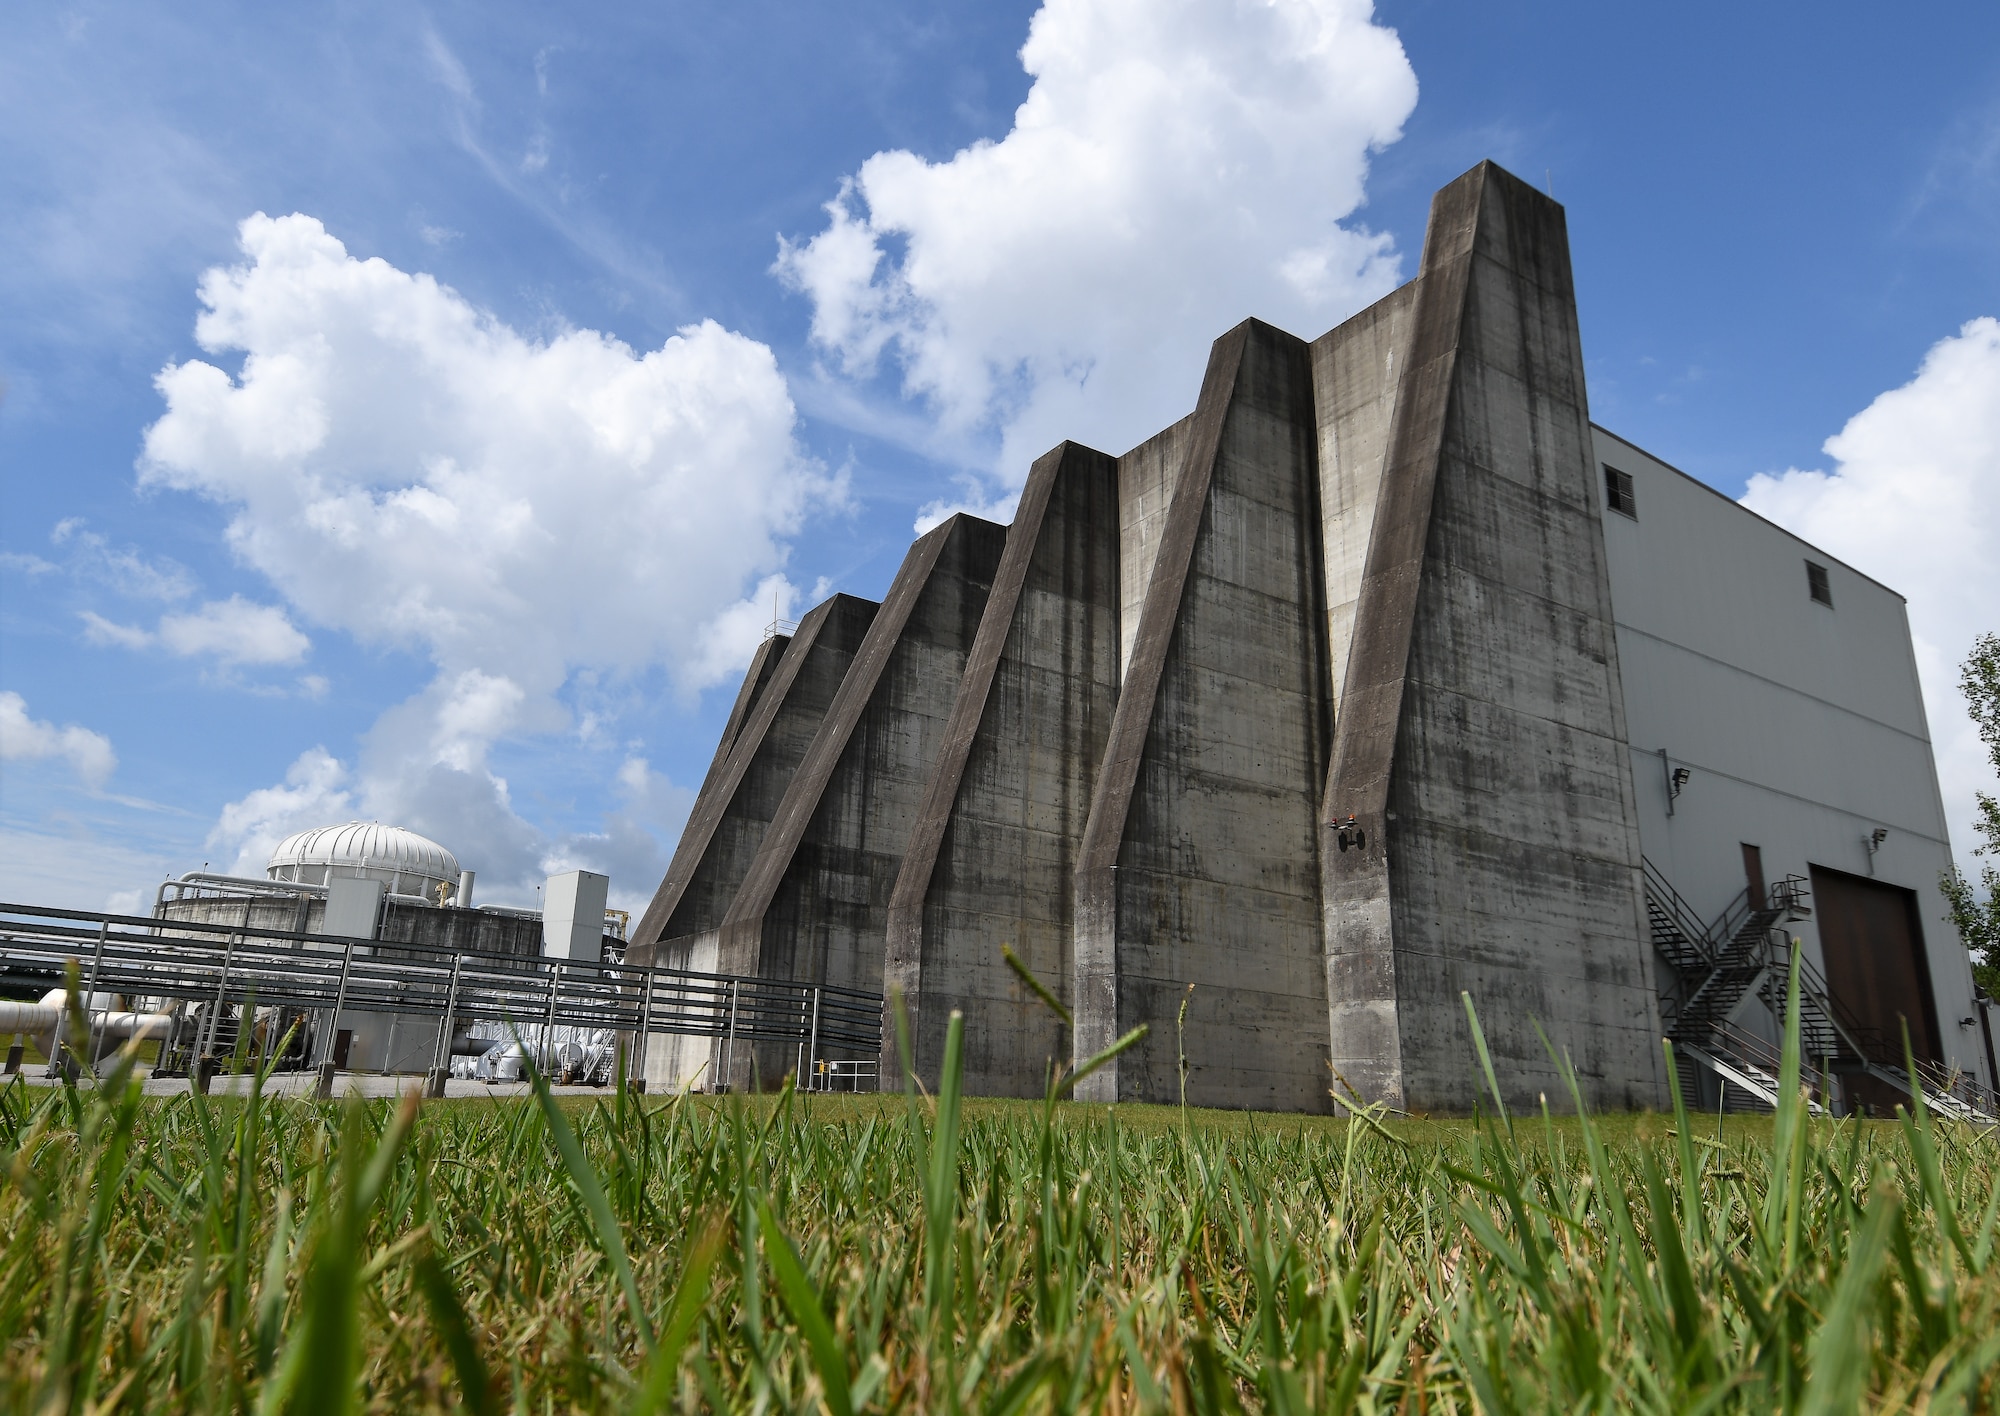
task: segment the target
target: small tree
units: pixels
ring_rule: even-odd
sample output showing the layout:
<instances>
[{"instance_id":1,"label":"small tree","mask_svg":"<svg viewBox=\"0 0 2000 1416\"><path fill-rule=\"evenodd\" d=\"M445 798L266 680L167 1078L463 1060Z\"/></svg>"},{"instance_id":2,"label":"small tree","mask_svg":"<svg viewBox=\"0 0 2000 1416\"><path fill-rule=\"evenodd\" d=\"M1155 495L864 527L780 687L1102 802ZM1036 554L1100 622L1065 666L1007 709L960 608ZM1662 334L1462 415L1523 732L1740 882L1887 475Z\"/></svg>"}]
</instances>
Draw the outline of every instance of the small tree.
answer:
<instances>
[{"instance_id":1,"label":"small tree","mask_svg":"<svg viewBox=\"0 0 2000 1416\"><path fill-rule=\"evenodd\" d=\"M1973 958L1975 979L1989 996L2000 997L2000 868L1987 863L1980 874L1985 900L1979 900L1979 889L1953 865L1940 880L1954 921ZM1989 633L1979 637L1961 668L1961 688L1996 771L2000 773L2000 637ZM2000 857L2000 799L1983 792L1976 794L1979 814L1974 827L1986 842L1973 850L1976 855Z\"/></svg>"}]
</instances>

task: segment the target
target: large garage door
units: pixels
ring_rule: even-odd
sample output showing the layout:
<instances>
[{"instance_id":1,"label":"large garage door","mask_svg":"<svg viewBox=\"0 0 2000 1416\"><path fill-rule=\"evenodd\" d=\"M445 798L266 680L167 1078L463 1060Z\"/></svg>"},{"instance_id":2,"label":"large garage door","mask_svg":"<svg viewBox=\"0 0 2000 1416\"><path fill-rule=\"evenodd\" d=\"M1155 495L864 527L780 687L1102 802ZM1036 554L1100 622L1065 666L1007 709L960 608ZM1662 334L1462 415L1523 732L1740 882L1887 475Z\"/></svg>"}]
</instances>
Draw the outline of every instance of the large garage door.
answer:
<instances>
[{"instance_id":1,"label":"large garage door","mask_svg":"<svg viewBox=\"0 0 2000 1416\"><path fill-rule=\"evenodd\" d=\"M1942 1062L1936 1017L1915 892L1839 871L1811 866L1815 910L1828 983L1837 1000L1862 1024L1878 1031L1900 1052L1902 1029L1906 1020L1912 1049L1919 1060Z\"/></svg>"}]
</instances>

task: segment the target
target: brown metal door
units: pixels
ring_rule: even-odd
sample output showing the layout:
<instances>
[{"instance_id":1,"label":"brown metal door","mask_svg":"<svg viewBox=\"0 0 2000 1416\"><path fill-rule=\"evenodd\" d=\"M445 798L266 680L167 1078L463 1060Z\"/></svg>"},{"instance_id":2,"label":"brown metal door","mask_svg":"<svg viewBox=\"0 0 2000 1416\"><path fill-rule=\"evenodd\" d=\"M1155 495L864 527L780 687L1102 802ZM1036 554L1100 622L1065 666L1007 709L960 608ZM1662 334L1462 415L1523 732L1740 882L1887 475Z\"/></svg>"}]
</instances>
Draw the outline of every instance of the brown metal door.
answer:
<instances>
[{"instance_id":1,"label":"brown metal door","mask_svg":"<svg viewBox=\"0 0 2000 1416\"><path fill-rule=\"evenodd\" d=\"M1812 865L1813 896L1828 984L1837 1001L1859 1022L1885 1040L1893 1056L1900 1056L1903 1029L1906 1022L1912 1050L1919 1061L1942 1062L1936 1015L1914 891Z\"/></svg>"}]
</instances>

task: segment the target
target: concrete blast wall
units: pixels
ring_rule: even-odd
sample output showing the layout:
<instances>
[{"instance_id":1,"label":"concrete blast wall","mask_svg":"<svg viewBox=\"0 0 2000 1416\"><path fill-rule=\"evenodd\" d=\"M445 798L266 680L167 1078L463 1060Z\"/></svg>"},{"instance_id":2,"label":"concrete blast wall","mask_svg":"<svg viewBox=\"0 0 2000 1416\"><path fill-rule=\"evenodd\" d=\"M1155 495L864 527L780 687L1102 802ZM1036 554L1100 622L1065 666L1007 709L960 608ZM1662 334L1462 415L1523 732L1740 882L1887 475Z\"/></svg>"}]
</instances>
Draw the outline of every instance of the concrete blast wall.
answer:
<instances>
[{"instance_id":1,"label":"concrete blast wall","mask_svg":"<svg viewBox=\"0 0 2000 1416\"><path fill-rule=\"evenodd\" d=\"M750 687L761 666L754 662L744 688L752 701L718 774L712 768L664 880L633 935L632 961L665 963L687 956L691 947L658 949L661 941L689 940L716 934L797 769L820 726L877 611L877 603L838 594L806 614L759 690ZM693 966L714 968L711 941L707 960Z\"/></svg>"},{"instance_id":2,"label":"concrete blast wall","mask_svg":"<svg viewBox=\"0 0 2000 1416\"><path fill-rule=\"evenodd\" d=\"M791 781L720 927L719 966L721 972L879 991L883 982L884 938L892 892L1006 539L1004 526L958 514L920 539L907 556ZM758 1049L759 1076L779 1076L795 1060L789 1048L774 1046Z\"/></svg>"},{"instance_id":3,"label":"concrete blast wall","mask_svg":"<svg viewBox=\"0 0 2000 1416\"><path fill-rule=\"evenodd\" d=\"M886 981L907 999L918 1071L934 1084L950 1010L966 1014L965 1084L977 1094L1038 1095L1048 1063L1067 1057L1070 1042L1058 1020L1004 965L1001 948L1010 945L1035 973L1066 997L1071 966L1072 878L1097 766L1117 698L1119 623L1118 463L1106 455L1068 442L1037 461L1028 479L902 866L888 916ZM896 1039L885 1037L883 1076L897 1075Z\"/></svg>"},{"instance_id":4,"label":"concrete blast wall","mask_svg":"<svg viewBox=\"0 0 2000 1416\"><path fill-rule=\"evenodd\" d=\"M1475 1096L1471 1041L1460 991L1473 995L1499 1070L1521 1102L1562 1090L1533 1024L1573 1054L1590 1103L1626 1107L1659 1100L1657 1000L1647 970L1637 826L1562 209L1489 163L1438 193L1407 326L1396 395L1342 693L1322 828L1332 1063L1364 1094L1418 1109L1467 1109ZM1342 823L1352 817L1363 845L1339 850Z\"/></svg>"},{"instance_id":5,"label":"concrete blast wall","mask_svg":"<svg viewBox=\"0 0 2000 1416\"><path fill-rule=\"evenodd\" d=\"M966 1015L966 1086L972 1093L1037 1095L1052 1059L1085 1058L1139 1025L1151 1034L1084 1084L1091 1098L1173 1101L1181 1094L1175 1018L1186 1001L1187 1099L1206 1105L1325 1111L1336 1077L1364 1097L1422 1110L1467 1110L1476 1096L1461 990L1473 994L1513 1103L1560 1093L1532 1024L1572 1052L1592 1104L1627 1107L1660 1101L1657 1004L1647 968L1636 817L1563 213L1555 203L1487 163L1437 194L1419 278L1311 344L1252 319L1216 341L1194 412L1117 459L1067 442L1035 463L1010 528L958 518L918 541L882 608L836 596L753 662L668 877L634 935L633 957L899 991L907 1000L919 1073L934 1081L949 1013ZM1073 1014L1073 1034L1001 961L1010 945ZM883 1082L898 1085L897 1049L885 1028ZM759 1059L770 1080L789 1058Z\"/></svg>"},{"instance_id":6,"label":"concrete blast wall","mask_svg":"<svg viewBox=\"0 0 2000 1416\"><path fill-rule=\"evenodd\" d=\"M1183 468L1164 519L1079 858L1076 907L1075 1054L1081 1061L1143 1023L1151 1036L1083 1084L1095 1099L1165 1101L1178 1097L1176 1014L1188 985L1195 985L1187 1021L1188 1099L1199 1104L1293 1110L1321 1109L1327 1083L1315 827L1327 728L1310 361L1304 342L1252 320L1217 342L1187 439Z\"/></svg>"}]
</instances>

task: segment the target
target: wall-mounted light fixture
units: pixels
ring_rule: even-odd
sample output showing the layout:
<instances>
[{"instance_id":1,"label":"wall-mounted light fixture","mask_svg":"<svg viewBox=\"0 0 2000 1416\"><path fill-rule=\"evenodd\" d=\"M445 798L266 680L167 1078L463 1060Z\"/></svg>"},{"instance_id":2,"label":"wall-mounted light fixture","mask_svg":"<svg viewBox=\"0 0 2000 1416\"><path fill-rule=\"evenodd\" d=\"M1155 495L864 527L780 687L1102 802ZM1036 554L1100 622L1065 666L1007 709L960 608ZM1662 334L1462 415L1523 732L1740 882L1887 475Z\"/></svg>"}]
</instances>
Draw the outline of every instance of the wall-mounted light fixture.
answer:
<instances>
[{"instance_id":1,"label":"wall-mounted light fixture","mask_svg":"<svg viewBox=\"0 0 2000 1416\"><path fill-rule=\"evenodd\" d=\"M1875 874L1875 858L1889 834L1888 828L1877 827L1863 840L1868 856L1869 871L1871 876Z\"/></svg>"},{"instance_id":2,"label":"wall-mounted light fixture","mask_svg":"<svg viewBox=\"0 0 2000 1416\"><path fill-rule=\"evenodd\" d=\"M1661 761L1666 787L1666 810L1669 817L1675 816L1675 802L1690 779L1692 774L1690 769L1684 766L1674 767L1670 765L1667 750L1663 747L1657 751Z\"/></svg>"}]
</instances>

